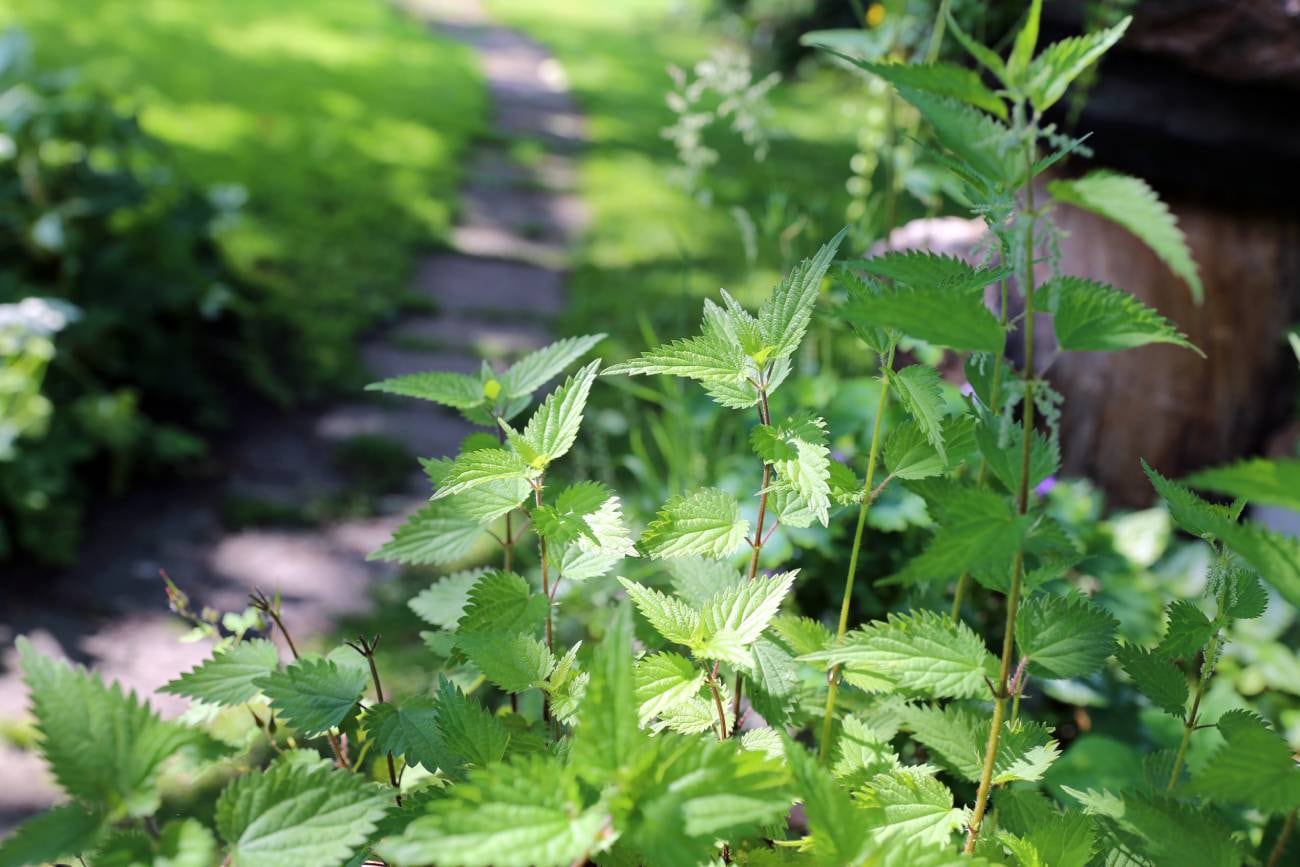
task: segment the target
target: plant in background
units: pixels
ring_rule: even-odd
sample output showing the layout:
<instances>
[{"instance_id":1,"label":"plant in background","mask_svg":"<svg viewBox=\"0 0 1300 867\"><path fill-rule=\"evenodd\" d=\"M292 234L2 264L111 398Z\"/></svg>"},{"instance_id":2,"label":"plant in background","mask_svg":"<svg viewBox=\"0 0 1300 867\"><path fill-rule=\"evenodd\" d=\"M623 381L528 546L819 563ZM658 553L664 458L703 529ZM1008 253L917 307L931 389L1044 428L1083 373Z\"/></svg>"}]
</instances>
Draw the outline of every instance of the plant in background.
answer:
<instances>
[{"instance_id":1,"label":"plant in background","mask_svg":"<svg viewBox=\"0 0 1300 867\"><path fill-rule=\"evenodd\" d=\"M394 865L988 864L1027 865L1281 863L1300 802L1300 770L1284 735L1247 706L1231 707L1215 696L1241 623L1264 615L1272 590L1300 605L1300 543L1239 519L1246 500L1297 506L1294 462L1252 462L1194 476L1191 484L1241 498L1221 507L1145 468L1173 521L1212 554L1205 594L1168 603L1158 641L1146 641L1124 604L1128 565L1083 570L1084 558L1111 559L1135 528L1098 521L1098 509L1052 479L1059 463L1052 418L1061 408L1040 375L1034 336L1047 317L1062 351L1114 351L1158 342L1193 348L1169 321L1120 290L1070 275L1037 273L1051 236L1049 207L1036 199L1034 180L1074 146L1041 127L1041 114L1122 32L1124 25L1036 50L1037 2L1006 59L948 27L1001 84L996 92L957 67L872 65L932 126L944 160L997 240L1001 259L978 265L920 252L834 262L843 233L789 272L754 314L726 294L705 304L702 328L604 372L692 379L722 408L753 417L745 491L758 506L752 521L735 492L712 486L674 494L635 540L614 491L590 480L557 485L554 467L577 443L600 362L586 364L543 399L522 429L513 424L538 390L594 347L600 336L561 340L499 374L423 373L377 384L379 390L448 404L496 433L470 436L455 459L426 462L434 497L376 556L414 563L460 563L478 539L496 537L502 565L446 575L411 601L441 678L427 695L385 692L372 636L315 655L299 649L279 600L259 593L211 658L164 688L195 702L182 722L163 721L136 698L19 643L42 752L71 802L30 821L0 847L0 867L80 855L93 864L339 865L377 858ZM773 412L832 267L843 289L832 315L849 325L879 365L878 407L863 468L832 460L826 421L814 414ZM868 515L883 495L902 486L924 500L936 527L923 551L877 584L906 587L902 608L848 629ZM855 529L836 629L792 611L791 590L802 576L767 547L777 527L827 526L847 516ZM1174 220L1140 180L1100 171L1047 185L1052 198L1093 209L1131 228L1196 289L1195 270ZM1103 691L1135 710L1131 749L1174 737L1123 778L1087 768L1029 688L1081 706ZM948 400L933 367L900 364L904 338L968 353L969 396ZM566 601L611 589L613 576L630 602L605 607L576 643ZM165 803L167 774L221 784L213 812ZM984 306L984 288L1013 276L1026 302L1021 317ZM1001 610L992 653L972 612L976 589ZM1024 339L1021 371L1002 355L1009 332ZM251 631L258 619L277 630L290 658ZM925 606L949 586L966 601ZM887 428L883 420L892 401L904 420ZM1160 553L1142 550L1130 558L1151 566ZM532 530L536 560L517 545Z\"/></svg>"},{"instance_id":2,"label":"plant in background","mask_svg":"<svg viewBox=\"0 0 1300 867\"><path fill-rule=\"evenodd\" d=\"M25 338L24 360L6 363L4 393L23 396L24 411L5 397L5 424L12 423L11 413L40 411L41 424L22 423L26 433L18 443L0 433L19 453L0 473L0 560L21 553L42 561L65 562L75 557L84 502L97 490L120 491L135 471L189 462L205 448L197 434L220 427L232 384L266 375L260 351L238 333L235 312L245 300L212 241L214 222L229 215L172 174L168 154L128 116L77 84L74 75L35 70L23 34L12 30L0 37L0 216L0 304L7 310L30 308L42 299L80 312L61 323L57 353L35 364L36 353L46 353L45 336ZM7 345L13 340L12 321L0 325Z\"/></svg>"}]
</instances>

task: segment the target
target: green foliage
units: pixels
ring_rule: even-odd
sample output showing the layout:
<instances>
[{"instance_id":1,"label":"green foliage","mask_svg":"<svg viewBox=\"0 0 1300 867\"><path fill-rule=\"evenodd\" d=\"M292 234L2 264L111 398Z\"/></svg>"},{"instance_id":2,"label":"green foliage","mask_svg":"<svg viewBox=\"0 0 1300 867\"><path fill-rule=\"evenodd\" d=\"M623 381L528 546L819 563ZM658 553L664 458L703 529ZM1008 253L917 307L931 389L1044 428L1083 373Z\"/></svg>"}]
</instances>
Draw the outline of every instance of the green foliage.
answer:
<instances>
[{"instance_id":1,"label":"green foliage","mask_svg":"<svg viewBox=\"0 0 1300 867\"><path fill-rule=\"evenodd\" d=\"M231 862L238 867L296 867L306 863L331 867L346 863L371 834L386 811L389 800L381 788L356 775L333 769L311 758L292 756L275 761L267 771L256 771L237 778L223 792L216 806L216 824L221 837L228 843Z\"/></svg>"},{"instance_id":2,"label":"green foliage","mask_svg":"<svg viewBox=\"0 0 1300 867\"><path fill-rule=\"evenodd\" d=\"M1131 17L1125 17L1112 27L1092 33L1066 38L1047 47L1030 64L1026 73L1025 89L1036 112L1044 112L1062 98L1070 84L1122 38L1131 22Z\"/></svg>"},{"instance_id":3,"label":"green foliage","mask_svg":"<svg viewBox=\"0 0 1300 867\"><path fill-rule=\"evenodd\" d=\"M1021 656L1029 660L1032 671L1049 677L1068 678L1090 674L1099 669L1115 650L1115 634L1118 624L1108 612L1078 595L1066 596L1041 594L1029 600L1018 612L1015 633Z\"/></svg>"},{"instance_id":4,"label":"green foliage","mask_svg":"<svg viewBox=\"0 0 1300 867\"><path fill-rule=\"evenodd\" d=\"M1039 288L1046 310L1053 314L1053 325L1060 349L1079 351L1109 351L1122 350L1153 343L1168 343L1185 347L1204 355L1165 318L1130 295L1107 285L1076 277L1057 277Z\"/></svg>"},{"instance_id":5,"label":"green foliage","mask_svg":"<svg viewBox=\"0 0 1300 867\"><path fill-rule=\"evenodd\" d=\"M56 807L27 821L0 844L0 867L22 867L26 865L57 861L64 856L70 857L94 850L104 828L104 817L75 803L71 803Z\"/></svg>"},{"instance_id":6,"label":"green foliage","mask_svg":"<svg viewBox=\"0 0 1300 867\"><path fill-rule=\"evenodd\" d=\"M542 399L522 429L509 422L531 406L534 392L595 346L598 336L561 341L501 372L486 364L476 377L415 376L379 389L451 404L482 428L452 458L423 460L436 500L410 519L378 556L416 564L476 566L429 582L401 614L428 624L420 644L384 641L433 658L391 677L372 637L280 668L271 645L238 619L218 654L167 688L197 701L183 723L163 723L133 699L23 649L43 751L78 804L47 819L52 849L88 850L98 863L230 863L239 865L395 863L452 865L693 864L1063 865L1263 862L1259 843L1300 799L1285 729L1230 707L1239 702L1283 721L1289 704L1258 686L1286 680L1293 659L1224 649L1285 622L1236 623L1263 613L1268 598L1257 572L1287 593L1300 586L1300 549L1184 488L1147 469L1167 507L1100 520L1101 502L1080 483L1039 484L1058 471L1058 396L1036 377L1042 364L1027 344L1021 373L1001 354L1007 334L1029 329L984 307L984 288L1014 272L926 254L891 253L865 260L838 314L853 333L819 330L815 305L846 233L791 270L753 313L725 291L704 304L701 332L605 370L698 380L704 395L670 381L657 388L597 378L594 360ZM878 67L937 129L940 161L989 225L1003 256L1052 267L1050 213L1020 206L1030 176L1069 149L1036 115L1116 37L1106 33L1035 54L1040 4L1032 3L1006 61L975 49L1002 83L996 92L955 67ZM1056 274L1038 296L1067 348L1115 349L1178 337L1167 322L1110 289ZM582 423L604 382L663 407L656 448L699 466L661 480L646 448L622 455L603 437L585 450ZM211 829L203 813L161 826L156 837L123 820L159 813L163 763L185 747L200 779L226 780ZM786 381L837 358L856 336L880 374L839 383L824 370L779 391ZM840 618L819 617L817 587L807 580L849 559ZM964 400L940 381L942 346L980 350L965 366L974 394ZM257 595L254 612L284 631L279 602ZM80 751L86 713L111 731ZM901 523L933 526L927 538L885 536ZM1167 551L1170 520L1199 539ZM1156 596L1205 584L1204 594L1163 605ZM1278 490L1283 476L1254 473L1252 491ZM1223 745L1210 744L1201 715L1216 714ZM691 443L720 434L706 457ZM729 409L736 425L707 423ZM1036 160L1044 140L1058 153ZM954 579L959 599L940 597Z\"/></svg>"},{"instance_id":7,"label":"green foliage","mask_svg":"<svg viewBox=\"0 0 1300 867\"><path fill-rule=\"evenodd\" d=\"M1258 503L1292 509L1300 509L1300 459L1271 460L1256 458L1198 472L1187 478L1187 483L1193 487Z\"/></svg>"},{"instance_id":8,"label":"green foliage","mask_svg":"<svg viewBox=\"0 0 1300 867\"><path fill-rule=\"evenodd\" d=\"M109 818L149 815L159 807L158 777L163 763L182 748L200 743L203 738L196 732L160 719L149 706L115 685L111 689L83 669L41 655L23 638L17 645L39 737L39 750L61 787L71 797L105 812Z\"/></svg>"},{"instance_id":9,"label":"green foliage","mask_svg":"<svg viewBox=\"0 0 1300 867\"><path fill-rule=\"evenodd\" d=\"M734 553L744 541L749 531L749 524L740 514L739 506L734 497L719 489L709 488L686 495L679 495L666 502L642 535L639 545L643 552L655 559L698 556L721 558Z\"/></svg>"},{"instance_id":10,"label":"green foliage","mask_svg":"<svg viewBox=\"0 0 1300 867\"><path fill-rule=\"evenodd\" d=\"M255 680L253 684L267 696L273 709L294 728L306 735L322 734L337 726L352 714L367 682L366 672L359 668L341 666L328 659L303 659L295 662L282 671L273 672Z\"/></svg>"},{"instance_id":11,"label":"green foliage","mask_svg":"<svg viewBox=\"0 0 1300 867\"><path fill-rule=\"evenodd\" d=\"M1204 292L1198 272L1175 218L1147 184L1140 179L1107 170L1094 170L1080 179L1051 181L1047 190L1057 200L1095 213L1121 225L1140 239L1179 277L1190 287L1193 297L1199 302Z\"/></svg>"},{"instance_id":12,"label":"green foliage","mask_svg":"<svg viewBox=\"0 0 1300 867\"><path fill-rule=\"evenodd\" d=\"M259 688L255 682L279 668L279 653L271 642L261 638L238 643L218 652L209 660L164 686L160 691L183 696L216 705L235 706L246 703L258 694Z\"/></svg>"}]
</instances>

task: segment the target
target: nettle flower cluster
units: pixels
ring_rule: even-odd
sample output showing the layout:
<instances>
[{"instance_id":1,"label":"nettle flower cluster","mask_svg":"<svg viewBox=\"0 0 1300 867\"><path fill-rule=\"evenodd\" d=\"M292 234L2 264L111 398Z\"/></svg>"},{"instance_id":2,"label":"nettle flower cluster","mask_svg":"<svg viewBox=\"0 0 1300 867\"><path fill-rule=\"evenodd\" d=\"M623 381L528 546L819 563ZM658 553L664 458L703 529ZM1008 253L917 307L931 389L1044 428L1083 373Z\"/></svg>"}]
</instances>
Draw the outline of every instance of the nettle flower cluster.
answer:
<instances>
[{"instance_id":1,"label":"nettle flower cluster","mask_svg":"<svg viewBox=\"0 0 1300 867\"><path fill-rule=\"evenodd\" d=\"M605 375L670 375L695 380L719 404L752 418L753 521L734 494L712 487L673 496L638 535L624 518L617 494L595 481L556 485L551 473L576 443L600 362L574 372L517 426L534 393L595 348L601 335L559 341L498 374L425 373L378 383L378 390L448 404L484 426L453 459L424 462L436 493L376 556L414 565L459 562L489 535L500 545L501 567L458 572L436 581L410 604L433 628L424 635L432 664L449 673L430 694L385 695L372 638L319 655L299 654L276 599L257 594L253 607L280 632L291 659L241 627L207 661L164 688L195 702L186 718L165 722L136 698L19 643L43 753L71 800L27 824L0 848L0 866L80 856L89 864L304 865L675 865L1235 865L1280 857L1260 851L1250 828L1300 807L1300 774L1286 741L1259 717L1239 709L1208 720L1202 702L1233 623L1265 611L1264 578L1291 604L1300 603L1300 543L1239 519L1246 499L1298 506L1297 462L1254 461L1193 477L1193 485L1241 499L1221 507L1145 468L1176 523L1215 552L1206 598L1169 604L1164 637L1151 648L1118 642L1116 619L1073 586L1083 547L1032 492L1057 469L1056 396L1035 371L1040 313L1062 351L1111 351L1158 342L1191 346L1169 322L1122 290L1058 273L1039 285L1034 271L1051 239L1050 210L1036 199L1035 178L1078 143L1059 139L1041 116L1127 26L1053 44L1035 57L1037 2L1004 60L947 24L1000 88L956 66L866 65L917 108L996 243L982 265L918 252L836 261L842 235L794 269L753 314L726 294L705 303L701 331L604 370ZM1066 788L1050 797L1038 784L1063 752L1050 726L1021 715L1021 698L1031 680L1084 678L1104 669L1119 673L1182 728L1180 748L1147 756L1143 783L1120 791ZM788 379L829 273L838 288L825 313L854 331L880 365L880 394L865 461L853 467L831 460L825 421L805 412L774 416L772 397ZM888 485L903 485L925 500L936 527L923 552L876 584L952 588L952 606L905 611L848 629L867 512ZM844 520L854 527L841 609L834 627L783 609L802 575L763 558L774 530ZM1051 198L1094 210L1131 228L1196 288L1195 271L1175 222L1142 181L1108 172L1046 183ZM619 578L615 601L590 626L598 641L561 646L556 622L571 601L610 592L619 567L638 556L645 583ZM966 354L970 395L946 400L934 368L896 363L905 337ZM160 811L163 766L225 785L216 801ZM1001 638L992 647L965 621L973 589L1004 599ZM1209 761L1188 771L1188 744L1210 727L1220 742ZM1010 333L1024 342L1019 371L1003 354ZM1010 316L1012 277L1029 314ZM907 419L887 430L881 422L893 401ZM485 682L503 696L498 708L475 695ZM991 312L983 295L995 283L1004 302Z\"/></svg>"}]
</instances>

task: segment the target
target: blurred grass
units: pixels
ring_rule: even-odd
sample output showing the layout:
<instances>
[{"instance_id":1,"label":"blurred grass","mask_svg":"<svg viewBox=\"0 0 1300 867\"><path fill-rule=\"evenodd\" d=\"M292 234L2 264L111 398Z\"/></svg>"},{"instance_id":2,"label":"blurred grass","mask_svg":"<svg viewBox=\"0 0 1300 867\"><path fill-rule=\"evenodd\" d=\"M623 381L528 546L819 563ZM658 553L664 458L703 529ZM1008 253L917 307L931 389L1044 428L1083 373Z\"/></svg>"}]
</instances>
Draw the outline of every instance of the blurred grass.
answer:
<instances>
[{"instance_id":1,"label":"blurred grass","mask_svg":"<svg viewBox=\"0 0 1300 867\"><path fill-rule=\"evenodd\" d=\"M223 233L222 241L238 272L257 288L260 307L253 315L287 326L284 377L309 396L357 383L355 343L359 332L401 306L415 250L438 243L451 225L462 151L485 123L485 95L472 53L404 17L379 0L93 0L12 0L0 5L0 27L18 24L30 34L42 69L77 67L86 85L115 96L141 112L144 127L174 147L181 172L202 184L241 184L249 196L243 219Z\"/></svg>"},{"instance_id":2,"label":"blurred grass","mask_svg":"<svg viewBox=\"0 0 1300 867\"><path fill-rule=\"evenodd\" d=\"M774 112L768 123L774 140L766 160L758 163L733 134L719 134L707 140L722 156L710 172L718 203L707 208L667 180L677 162L673 146L659 132L675 120L664 99L672 84L665 67L671 63L686 69L708 56L719 39L691 0L621 0L615 4L582 0L489 0L488 7L496 20L523 29L557 54L587 120L591 145L584 151L580 187L592 219L569 290L570 306L562 326L567 333L597 328L611 333L616 343L605 356L618 358L645 347L634 312L642 313L659 334L683 334L694 328L700 312L700 298L724 287L751 305L767 293L785 268L812 251L842 227L848 198L845 186L856 135L853 119L865 107L865 91L855 80L818 66L782 82L771 94ZM780 211L794 209L811 218L785 249L760 234L760 255L753 265L746 261L741 234L727 208L739 204L758 222L771 213L773 226L788 226Z\"/></svg>"}]
</instances>

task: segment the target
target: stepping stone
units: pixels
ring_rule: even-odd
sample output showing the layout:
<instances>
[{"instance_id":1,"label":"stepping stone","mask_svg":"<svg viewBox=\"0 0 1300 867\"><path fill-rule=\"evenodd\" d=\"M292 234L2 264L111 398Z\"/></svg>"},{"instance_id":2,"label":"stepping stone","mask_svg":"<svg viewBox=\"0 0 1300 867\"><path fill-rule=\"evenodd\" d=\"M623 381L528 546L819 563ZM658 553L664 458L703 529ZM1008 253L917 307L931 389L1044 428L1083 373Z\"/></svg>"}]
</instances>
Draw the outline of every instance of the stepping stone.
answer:
<instances>
[{"instance_id":1,"label":"stepping stone","mask_svg":"<svg viewBox=\"0 0 1300 867\"><path fill-rule=\"evenodd\" d=\"M455 313L491 311L505 318L548 318L559 311L563 304L562 277L558 272L530 265L454 254L433 256L421 266L415 279L415 289L436 303L440 310Z\"/></svg>"}]
</instances>

